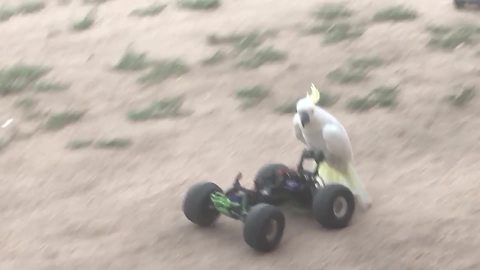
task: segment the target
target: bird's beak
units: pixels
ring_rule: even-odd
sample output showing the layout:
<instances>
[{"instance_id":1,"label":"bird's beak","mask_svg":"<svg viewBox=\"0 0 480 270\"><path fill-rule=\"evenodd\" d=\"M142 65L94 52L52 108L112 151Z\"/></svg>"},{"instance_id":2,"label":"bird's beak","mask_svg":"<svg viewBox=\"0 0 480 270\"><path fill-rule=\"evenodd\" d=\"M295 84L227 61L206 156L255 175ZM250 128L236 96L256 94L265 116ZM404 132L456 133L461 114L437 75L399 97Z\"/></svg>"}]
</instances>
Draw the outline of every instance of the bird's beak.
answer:
<instances>
[{"instance_id":1,"label":"bird's beak","mask_svg":"<svg viewBox=\"0 0 480 270\"><path fill-rule=\"evenodd\" d=\"M310 122L310 118L308 113L303 111L299 113L302 126L302 127L306 127L304 126L306 125Z\"/></svg>"}]
</instances>

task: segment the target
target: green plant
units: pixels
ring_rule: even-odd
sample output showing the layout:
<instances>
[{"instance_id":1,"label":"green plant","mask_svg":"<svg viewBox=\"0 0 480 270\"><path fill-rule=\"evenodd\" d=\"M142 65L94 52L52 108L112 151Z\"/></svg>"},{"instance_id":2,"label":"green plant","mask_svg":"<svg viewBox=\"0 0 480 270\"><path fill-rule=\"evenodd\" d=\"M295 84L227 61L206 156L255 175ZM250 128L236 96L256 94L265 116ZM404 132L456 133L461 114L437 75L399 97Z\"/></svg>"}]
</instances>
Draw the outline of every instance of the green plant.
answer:
<instances>
[{"instance_id":1,"label":"green plant","mask_svg":"<svg viewBox=\"0 0 480 270\"><path fill-rule=\"evenodd\" d=\"M73 140L67 143L67 148L72 150L76 150L90 147L93 143L94 141L90 139L80 139L76 140Z\"/></svg>"},{"instance_id":2,"label":"green plant","mask_svg":"<svg viewBox=\"0 0 480 270\"><path fill-rule=\"evenodd\" d=\"M416 11L412 9L405 7L401 5L397 5L389 7L388 7L381 10L376 13L373 17L373 21L380 22L391 21L395 22L412 20L416 19L418 15Z\"/></svg>"},{"instance_id":3,"label":"green plant","mask_svg":"<svg viewBox=\"0 0 480 270\"><path fill-rule=\"evenodd\" d=\"M214 9L219 7L220 5L220 0L177 0L177 4L181 7L189 9L200 10Z\"/></svg>"},{"instance_id":4,"label":"green plant","mask_svg":"<svg viewBox=\"0 0 480 270\"><path fill-rule=\"evenodd\" d=\"M467 86L462 88L460 93L456 94L448 95L446 99L452 106L459 107L463 107L467 105L476 95L476 88L473 86Z\"/></svg>"},{"instance_id":5,"label":"green plant","mask_svg":"<svg viewBox=\"0 0 480 270\"><path fill-rule=\"evenodd\" d=\"M153 62L148 59L146 53L139 53L129 48L124 54L114 67L115 70L124 71L136 71L143 70L151 65Z\"/></svg>"},{"instance_id":6,"label":"green plant","mask_svg":"<svg viewBox=\"0 0 480 270\"><path fill-rule=\"evenodd\" d=\"M28 65L19 63L6 68L0 69L0 95L4 96L9 94L18 93L24 90L32 84L50 72L51 68L37 65Z\"/></svg>"},{"instance_id":7,"label":"green plant","mask_svg":"<svg viewBox=\"0 0 480 270\"><path fill-rule=\"evenodd\" d=\"M326 44L332 44L340 42L347 40L350 40L358 38L362 36L364 32L364 29L358 26L354 27L351 23L347 22L341 22L337 23L331 24L329 28L324 32L323 43Z\"/></svg>"},{"instance_id":8,"label":"green plant","mask_svg":"<svg viewBox=\"0 0 480 270\"><path fill-rule=\"evenodd\" d=\"M341 84L349 84L358 82L362 81L367 77L368 73L368 71L364 69L359 68L345 67L340 67L335 69L327 74L327 78L332 81L334 81Z\"/></svg>"},{"instance_id":9,"label":"green plant","mask_svg":"<svg viewBox=\"0 0 480 270\"><path fill-rule=\"evenodd\" d=\"M75 150L87 148L92 146L97 149L121 149L126 148L132 145L132 140L128 138L122 138L118 138L100 139L96 141L91 139L79 139L68 142L66 147L71 150Z\"/></svg>"},{"instance_id":10,"label":"green plant","mask_svg":"<svg viewBox=\"0 0 480 270\"><path fill-rule=\"evenodd\" d=\"M352 10L348 8L345 4L341 3L334 3L330 2L322 5L315 13L316 18L326 20L331 20L345 18L352 16L353 12Z\"/></svg>"},{"instance_id":11,"label":"green plant","mask_svg":"<svg viewBox=\"0 0 480 270\"><path fill-rule=\"evenodd\" d=\"M235 97L241 101L241 108L244 109L248 109L253 107L257 105L263 101L269 94L269 90L268 90L262 86L258 85L254 85L256 86L242 88L236 91Z\"/></svg>"},{"instance_id":12,"label":"green plant","mask_svg":"<svg viewBox=\"0 0 480 270\"><path fill-rule=\"evenodd\" d=\"M372 69L377 68L385 64L382 58L371 56L363 56L361 57L354 57L349 59L346 64L342 67L337 68L328 73L327 77L329 80L337 82L341 84L347 84L359 82L365 80Z\"/></svg>"},{"instance_id":13,"label":"green plant","mask_svg":"<svg viewBox=\"0 0 480 270\"><path fill-rule=\"evenodd\" d=\"M266 48L260 49L244 56L244 58L240 60L237 64L237 66L246 68L251 69L257 68L268 63L278 62L283 61L287 59L287 54L272 47L268 47Z\"/></svg>"},{"instance_id":14,"label":"green plant","mask_svg":"<svg viewBox=\"0 0 480 270\"><path fill-rule=\"evenodd\" d=\"M239 32L221 35L216 34L212 34L207 37L208 44L213 45L229 45L233 48L231 54L238 59L235 66L252 69L257 68L267 63L282 61L287 58L287 53L278 50L271 46L260 48L264 41L270 37L276 35L276 31L272 30L263 31L253 30L254 31L243 32ZM214 55L202 63L205 64L210 64L219 63L229 56L221 50Z\"/></svg>"},{"instance_id":15,"label":"green plant","mask_svg":"<svg viewBox=\"0 0 480 270\"><path fill-rule=\"evenodd\" d=\"M15 15L15 11L13 9L5 7L1 7L3 8L0 8L0 22L8 21L9 19Z\"/></svg>"},{"instance_id":16,"label":"green plant","mask_svg":"<svg viewBox=\"0 0 480 270\"><path fill-rule=\"evenodd\" d=\"M377 107L388 108L392 108L396 106L397 104L397 99L398 93L397 86L381 86L372 90L368 97L372 99L376 102Z\"/></svg>"},{"instance_id":17,"label":"green plant","mask_svg":"<svg viewBox=\"0 0 480 270\"><path fill-rule=\"evenodd\" d=\"M223 62L227 57L226 53L222 51L218 51L214 53L214 54L203 60L201 61L202 65L207 65L205 66L214 65Z\"/></svg>"},{"instance_id":18,"label":"green plant","mask_svg":"<svg viewBox=\"0 0 480 270\"><path fill-rule=\"evenodd\" d=\"M372 108L376 105L374 101L366 97L353 97L348 101L347 106L347 108L351 111L357 112L366 111L370 110Z\"/></svg>"},{"instance_id":19,"label":"green plant","mask_svg":"<svg viewBox=\"0 0 480 270\"><path fill-rule=\"evenodd\" d=\"M4 6L0 8L0 22L3 22L8 20L12 17L18 15L22 15L34 13L39 11L45 8L45 3L41 1L35 1L31 0L33 1L22 2L19 6L15 7L10 7Z\"/></svg>"},{"instance_id":20,"label":"green plant","mask_svg":"<svg viewBox=\"0 0 480 270\"><path fill-rule=\"evenodd\" d=\"M182 111L182 107L184 100L184 96L175 96L166 98L153 102L148 106L144 108L139 109L128 112L127 116L129 120L135 122L146 121L154 119L159 119L180 117L185 116L192 112L183 110Z\"/></svg>"},{"instance_id":21,"label":"green plant","mask_svg":"<svg viewBox=\"0 0 480 270\"><path fill-rule=\"evenodd\" d=\"M131 16L144 17L151 16L155 16L161 13L167 6L166 4L160 3L154 3L148 6L135 9L130 13Z\"/></svg>"},{"instance_id":22,"label":"green plant","mask_svg":"<svg viewBox=\"0 0 480 270\"><path fill-rule=\"evenodd\" d=\"M387 86L382 86L374 89L368 94L364 97L354 97L349 100L347 104L347 108L351 111L366 111L371 109L375 107L388 108L394 108L397 104L397 100L398 92L397 87Z\"/></svg>"},{"instance_id":23,"label":"green plant","mask_svg":"<svg viewBox=\"0 0 480 270\"><path fill-rule=\"evenodd\" d=\"M95 22L95 17L96 17L94 9L84 16L81 20L75 21L72 25L72 30L77 32L84 31L92 27Z\"/></svg>"},{"instance_id":24,"label":"green plant","mask_svg":"<svg viewBox=\"0 0 480 270\"><path fill-rule=\"evenodd\" d=\"M363 69L365 70L382 66L384 64L384 60L379 57L369 56L366 56L362 57L355 57L350 59L349 61L349 65L353 68L359 69Z\"/></svg>"},{"instance_id":25,"label":"green plant","mask_svg":"<svg viewBox=\"0 0 480 270\"><path fill-rule=\"evenodd\" d=\"M35 87L38 92L57 92L64 91L70 88L71 84L63 82L55 81L49 81L51 82L45 81L36 83Z\"/></svg>"},{"instance_id":26,"label":"green plant","mask_svg":"<svg viewBox=\"0 0 480 270\"><path fill-rule=\"evenodd\" d=\"M72 0L57 0L57 4L63 6L68 5L72 3Z\"/></svg>"},{"instance_id":27,"label":"green plant","mask_svg":"<svg viewBox=\"0 0 480 270\"><path fill-rule=\"evenodd\" d=\"M186 63L182 60L178 59L174 59L172 60L166 60L158 61L154 63L150 71L146 74L142 76L138 79L139 82L146 85L152 85L163 82L165 80L172 77L178 77L188 72L189 72L189 68Z\"/></svg>"},{"instance_id":28,"label":"green plant","mask_svg":"<svg viewBox=\"0 0 480 270\"><path fill-rule=\"evenodd\" d=\"M452 50L463 44L468 45L474 45L478 43L478 39L479 27L472 25L466 24L458 25L455 27L450 28L444 27L439 31L438 28L433 32L431 27L430 30L432 36L430 40L427 45L433 48L437 48L447 50Z\"/></svg>"},{"instance_id":29,"label":"green plant","mask_svg":"<svg viewBox=\"0 0 480 270\"><path fill-rule=\"evenodd\" d=\"M284 102L284 103L278 106L274 109L275 112L281 114L291 114L296 112L296 106L298 99L296 99L296 100Z\"/></svg>"},{"instance_id":30,"label":"green plant","mask_svg":"<svg viewBox=\"0 0 480 270\"><path fill-rule=\"evenodd\" d=\"M60 130L81 120L83 117L85 113L84 111L65 111L63 112L51 114L45 124L45 129L51 131L56 131Z\"/></svg>"},{"instance_id":31,"label":"green plant","mask_svg":"<svg viewBox=\"0 0 480 270\"><path fill-rule=\"evenodd\" d=\"M26 111L30 111L36 107L38 103L38 100L37 100L32 97L25 97L16 101L14 105L15 107Z\"/></svg>"},{"instance_id":32,"label":"green plant","mask_svg":"<svg viewBox=\"0 0 480 270\"><path fill-rule=\"evenodd\" d=\"M253 49L259 47L264 41L268 35L268 33L262 33L258 31L250 31L252 32L239 33L235 33L224 35L220 35L214 34L207 36L207 42L211 45L218 45L227 44L232 45L237 52L241 52L249 49Z\"/></svg>"},{"instance_id":33,"label":"green plant","mask_svg":"<svg viewBox=\"0 0 480 270\"><path fill-rule=\"evenodd\" d=\"M132 140L128 138L113 138L109 139L101 139L95 142L94 147L100 149L119 149L126 148L132 145Z\"/></svg>"},{"instance_id":34,"label":"green plant","mask_svg":"<svg viewBox=\"0 0 480 270\"><path fill-rule=\"evenodd\" d=\"M426 30L430 32L431 34L436 35L442 35L450 33L453 30L452 27L443 25L428 25L426 28Z\"/></svg>"},{"instance_id":35,"label":"green plant","mask_svg":"<svg viewBox=\"0 0 480 270\"><path fill-rule=\"evenodd\" d=\"M327 23L323 23L321 24L317 24L313 25L306 29L305 34L310 35L312 35L325 33L335 24Z\"/></svg>"},{"instance_id":36,"label":"green plant","mask_svg":"<svg viewBox=\"0 0 480 270\"><path fill-rule=\"evenodd\" d=\"M40 1L28 1L19 5L16 9L16 13L19 14L28 14L37 12L44 9L46 5L45 4L44 2Z\"/></svg>"},{"instance_id":37,"label":"green plant","mask_svg":"<svg viewBox=\"0 0 480 270\"><path fill-rule=\"evenodd\" d=\"M83 0L83 3L86 4L98 4L96 5L105 3L112 0Z\"/></svg>"},{"instance_id":38,"label":"green plant","mask_svg":"<svg viewBox=\"0 0 480 270\"><path fill-rule=\"evenodd\" d=\"M23 118L27 120L31 120L38 119L43 116L43 114L38 108L39 101L33 97L32 96L28 96L19 99L15 101L14 106L15 108L19 109L21 113Z\"/></svg>"},{"instance_id":39,"label":"green plant","mask_svg":"<svg viewBox=\"0 0 480 270\"><path fill-rule=\"evenodd\" d=\"M323 44L332 44L348 40L352 40L358 38L364 34L364 27L357 24L353 25L347 20L353 15L353 11L344 3L340 3L326 2L315 13L315 17L321 20L321 24L315 25L310 28L305 32L308 34L323 34Z\"/></svg>"}]
</instances>

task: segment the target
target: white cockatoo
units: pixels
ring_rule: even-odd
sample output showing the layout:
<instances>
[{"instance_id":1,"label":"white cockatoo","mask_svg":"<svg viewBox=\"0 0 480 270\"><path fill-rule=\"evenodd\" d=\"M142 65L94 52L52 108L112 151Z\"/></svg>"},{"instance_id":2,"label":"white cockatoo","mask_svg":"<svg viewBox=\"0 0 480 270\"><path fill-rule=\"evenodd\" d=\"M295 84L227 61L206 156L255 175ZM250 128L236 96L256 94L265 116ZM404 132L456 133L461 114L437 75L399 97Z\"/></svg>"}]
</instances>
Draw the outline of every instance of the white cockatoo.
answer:
<instances>
[{"instance_id":1,"label":"white cockatoo","mask_svg":"<svg viewBox=\"0 0 480 270\"><path fill-rule=\"evenodd\" d=\"M320 92L312 83L310 91L307 96L299 100L296 105L296 113L293 120L295 136L306 146L307 150L311 150L315 152L322 152L324 156L324 161L320 166L318 173L326 182L335 182L344 184L350 189L360 203L361 207L365 210L371 207L372 202L361 180L354 169L353 164L353 153L350 140L346 130L342 124L332 115L317 105L320 99Z\"/></svg>"}]
</instances>

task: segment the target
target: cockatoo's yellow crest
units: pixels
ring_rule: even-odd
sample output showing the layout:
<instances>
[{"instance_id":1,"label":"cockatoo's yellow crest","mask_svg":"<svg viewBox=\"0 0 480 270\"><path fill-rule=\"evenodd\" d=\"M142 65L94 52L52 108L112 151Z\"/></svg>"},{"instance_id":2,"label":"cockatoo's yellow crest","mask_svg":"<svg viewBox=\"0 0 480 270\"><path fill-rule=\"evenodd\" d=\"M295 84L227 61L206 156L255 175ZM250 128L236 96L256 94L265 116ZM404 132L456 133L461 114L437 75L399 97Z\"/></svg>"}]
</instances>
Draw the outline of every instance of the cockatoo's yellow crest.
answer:
<instances>
[{"instance_id":1,"label":"cockatoo's yellow crest","mask_svg":"<svg viewBox=\"0 0 480 270\"><path fill-rule=\"evenodd\" d=\"M307 97L315 104L317 104L320 100L321 95L320 94L319 90L317 89L313 83L312 82L310 90L307 94Z\"/></svg>"}]
</instances>

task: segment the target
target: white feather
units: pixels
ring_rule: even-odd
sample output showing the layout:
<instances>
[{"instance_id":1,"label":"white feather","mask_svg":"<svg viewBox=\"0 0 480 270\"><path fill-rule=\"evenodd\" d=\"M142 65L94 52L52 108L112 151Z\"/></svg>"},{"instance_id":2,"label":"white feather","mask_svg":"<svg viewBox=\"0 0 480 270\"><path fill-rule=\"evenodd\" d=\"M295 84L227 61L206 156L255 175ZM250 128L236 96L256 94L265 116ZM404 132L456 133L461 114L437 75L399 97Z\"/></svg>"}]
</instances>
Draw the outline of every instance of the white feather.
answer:
<instances>
[{"instance_id":1,"label":"white feather","mask_svg":"<svg viewBox=\"0 0 480 270\"><path fill-rule=\"evenodd\" d=\"M323 136L323 140L325 141L326 152L332 156L332 158L338 159L343 162L348 163L352 161L353 156L352 149L349 138L345 131L340 126L332 124L328 124L323 127L322 131Z\"/></svg>"},{"instance_id":2,"label":"white feather","mask_svg":"<svg viewBox=\"0 0 480 270\"><path fill-rule=\"evenodd\" d=\"M301 117L297 114L296 113L293 119L294 130L296 138L302 142L303 144L307 144L306 143L303 132L302 131L300 118Z\"/></svg>"},{"instance_id":3,"label":"white feather","mask_svg":"<svg viewBox=\"0 0 480 270\"><path fill-rule=\"evenodd\" d=\"M294 117L293 122L296 136L298 140L305 144L307 148L323 152L325 156L325 161L329 166L342 174L351 184L354 194L358 195L363 205L367 205L367 209L372 202L362 182L356 173L353 167L353 153L350 139L346 130L342 124L332 115L325 110L315 105L307 98L303 98L297 102L297 113ZM310 120L304 127L301 125L300 112L309 114Z\"/></svg>"}]
</instances>

